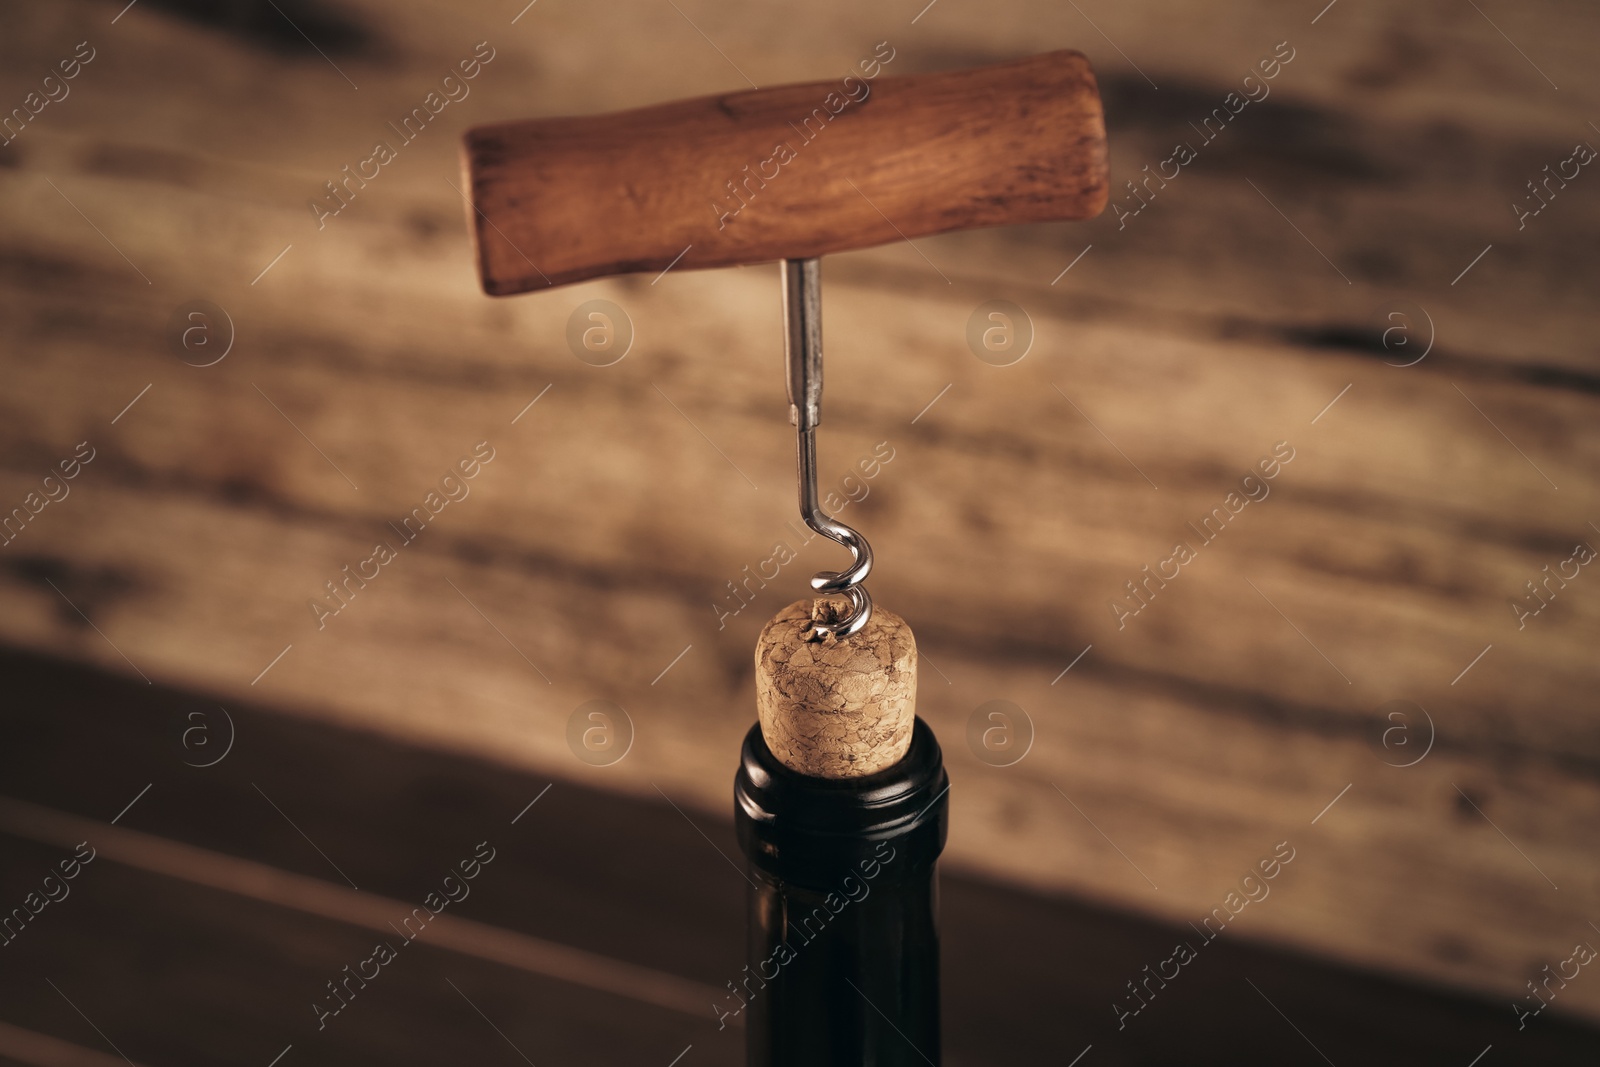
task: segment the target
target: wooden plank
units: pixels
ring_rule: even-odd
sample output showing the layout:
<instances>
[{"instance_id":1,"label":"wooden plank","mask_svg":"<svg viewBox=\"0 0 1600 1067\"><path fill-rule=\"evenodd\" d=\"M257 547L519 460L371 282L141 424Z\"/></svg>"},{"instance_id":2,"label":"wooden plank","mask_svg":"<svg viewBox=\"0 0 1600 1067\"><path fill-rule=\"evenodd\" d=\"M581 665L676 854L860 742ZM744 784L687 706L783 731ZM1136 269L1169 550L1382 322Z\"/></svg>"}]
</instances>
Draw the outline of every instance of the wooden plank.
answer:
<instances>
[{"instance_id":1,"label":"wooden plank","mask_svg":"<svg viewBox=\"0 0 1600 1067\"><path fill-rule=\"evenodd\" d=\"M37 924L7 947L17 966L4 977L7 1021L85 1046L106 1048L99 1035L39 976L47 975L128 1055L141 1063L196 1063L239 1058L266 1064L291 1045L296 1063L327 1064L376 1060L400 1064L430 1063L444 1049L483 1060L516 1056L506 1043L546 1060L598 1055L611 1059L670 1059L692 1042L709 1064L742 1063L737 1030L718 1032L709 1009L703 1021L440 951L421 938L362 988L351 984L346 1007L321 1022L311 1006L348 967L372 957L375 934L109 865L84 870L80 892L63 900L59 916L40 915ZM49 861L56 851L7 842L8 858L35 866ZM624 1012L631 1025L613 1025Z\"/></svg>"}]
</instances>

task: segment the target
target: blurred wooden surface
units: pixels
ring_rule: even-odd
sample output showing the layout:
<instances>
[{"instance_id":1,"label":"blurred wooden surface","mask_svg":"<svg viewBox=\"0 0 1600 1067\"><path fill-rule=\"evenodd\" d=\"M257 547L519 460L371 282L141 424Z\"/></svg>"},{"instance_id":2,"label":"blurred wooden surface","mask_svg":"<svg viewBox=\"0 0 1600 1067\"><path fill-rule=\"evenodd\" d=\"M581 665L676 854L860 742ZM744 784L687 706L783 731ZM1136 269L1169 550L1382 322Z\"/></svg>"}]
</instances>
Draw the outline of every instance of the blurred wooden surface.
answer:
<instances>
[{"instance_id":1,"label":"blurred wooden surface","mask_svg":"<svg viewBox=\"0 0 1600 1067\"><path fill-rule=\"evenodd\" d=\"M792 440L785 418L776 267L619 279L508 302L477 294L455 168L460 131L481 121L614 110L745 85L697 28L761 85L827 77L893 41L896 73L950 69L1067 46L1090 53L1106 96L1114 194L1168 157L1281 40L1296 54L1252 103L1136 216L961 234L831 258L823 265L828 359L821 460L836 482L885 440L895 454L846 512L878 550L873 595L911 621L927 663L920 709L943 739L954 783L950 867L1183 923L1204 917L1278 840L1294 841L1300 858L1239 936L1493 995L1509 1007L1529 979L1595 934L1600 579L1584 569L1520 630L1509 603L1599 532L1592 267L1600 202L1582 173L1520 231L1508 205L1593 131L1598 95L1587 54L1600 12L1545 2L1475 12L1471 5L1130 5L1079 12L1040 3L858 6L580 5L282 4L324 55L265 4L144 2L43 4L7 13L0 91L13 107L86 37L97 55L0 155L0 507L15 507L83 440L96 458L0 552L0 637L9 643L506 763L525 772L724 814L739 738L753 717L750 654L759 625L839 555L812 544L719 630L717 603L793 536ZM1296 457L1124 630L1107 607L1282 440ZM319 230L309 205L484 39L497 51L477 79ZM484 439L496 458L322 630L308 607ZM965 749L968 715L996 697L1027 708L1038 734L1024 760L995 769ZM1025 360L1003 369L977 360L964 339L974 309L997 298L1024 306L1037 334ZM568 715L597 697L627 708L637 735L620 764L590 768L567 748ZM624 307L636 332L627 358L601 369L567 348L568 315L596 297ZM175 358L170 317L195 297L224 306L238 334L225 360L200 369ZM1600 981L1573 981L1558 1007L1600 1018ZM1432 723L1389 735L1392 700L1425 707Z\"/></svg>"},{"instance_id":2,"label":"blurred wooden surface","mask_svg":"<svg viewBox=\"0 0 1600 1067\"><path fill-rule=\"evenodd\" d=\"M0 653L0 666L33 713L6 719L9 744L0 754L0 894L19 902L71 847L51 843L52 828L72 819L99 853L0 953L0 1061L106 1067L106 1060L158 1067L224 1063L265 1065L291 1045L280 1065L486 1063L555 1063L742 1064L742 1030L717 1028L712 995L741 973L745 883L719 854L739 855L728 818L685 817L659 793L640 800L295 719L245 704L229 705L238 742L219 760L225 725L210 695L169 690L15 653ZM1549 1013L1520 1033L1500 1002L1454 996L1222 937L1119 1031L1111 1002L1179 939L1196 940L1183 924L1168 926L955 874L941 879L947 1062L953 1066L1066 1062L1092 1044L1094 1064L1296 1065L1317 1061L1294 1027L1336 1063L1460 1066L1492 1044L1504 1062L1589 1065L1600 1032ZM495 854L428 926L320 1029L312 1001L386 935L316 913L285 879L400 920L483 840ZM664 1010L624 983L605 993L542 973L538 955L521 967L484 959L438 938L442 922L480 923L502 941L526 936L660 976L706 996L689 1010ZM67 1043L70 1059L22 1055L40 1039ZM256 873L246 892L218 887L239 868ZM203 723L218 746L208 750L185 732Z\"/></svg>"}]
</instances>

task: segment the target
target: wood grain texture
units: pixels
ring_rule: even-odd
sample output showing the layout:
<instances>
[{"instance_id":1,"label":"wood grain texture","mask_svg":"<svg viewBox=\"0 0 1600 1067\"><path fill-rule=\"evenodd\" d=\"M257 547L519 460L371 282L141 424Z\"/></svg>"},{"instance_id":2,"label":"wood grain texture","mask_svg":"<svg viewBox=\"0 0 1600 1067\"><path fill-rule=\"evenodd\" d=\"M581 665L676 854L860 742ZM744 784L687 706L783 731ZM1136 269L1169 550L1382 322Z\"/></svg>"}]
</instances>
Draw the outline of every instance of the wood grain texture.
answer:
<instances>
[{"instance_id":1,"label":"wood grain texture","mask_svg":"<svg viewBox=\"0 0 1600 1067\"><path fill-rule=\"evenodd\" d=\"M531 120L474 128L465 137L464 164L472 201L468 216L484 291L502 296L616 273L721 267L817 256L972 227L1093 217L1107 199L1107 152L1098 88L1086 57L1064 50L973 70L905 77L883 75L896 50L885 41L868 68L878 74L705 97L608 115Z\"/></svg>"}]
</instances>

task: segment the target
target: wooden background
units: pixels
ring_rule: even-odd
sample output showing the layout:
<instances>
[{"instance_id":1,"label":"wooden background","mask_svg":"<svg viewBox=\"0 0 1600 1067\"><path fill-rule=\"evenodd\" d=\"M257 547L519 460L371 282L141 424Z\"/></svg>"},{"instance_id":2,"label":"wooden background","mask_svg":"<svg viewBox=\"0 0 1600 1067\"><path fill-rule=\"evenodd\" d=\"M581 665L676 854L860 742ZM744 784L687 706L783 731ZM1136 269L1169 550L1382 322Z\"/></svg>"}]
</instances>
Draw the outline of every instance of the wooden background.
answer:
<instances>
[{"instance_id":1,"label":"wooden background","mask_svg":"<svg viewBox=\"0 0 1600 1067\"><path fill-rule=\"evenodd\" d=\"M1596 724L1600 576L1586 568L1521 630L1509 602L1583 540L1600 547L1592 259L1600 200L1586 169L1520 231L1509 205L1581 140L1600 145L1591 51L1600 13L1563 4L1181 4L811 4L505 3L194 3L6 5L0 104L11 109L85 38L97 56L0 155L0 504L9 511L85 439L95 460L0 553L0 637L10 644L440 748L725 818L739 739L754 717L750 655L759 625L843 554L814 543L721 630L714 607L745 568L765 561L795 515L775 267L626 278L497 302L478 293L457 189L458 135L479 121L598 111L842 73L887 39L897 51L885 74L951 69L1066 46L1086 51L1102 76L1115 189L1165 157L1282 40L1296 58L1138 217L949 235L826 260L827 373L820 466L835 481L882 440L895 455L844 514L878 550L873 595L911 621L925 655L920 710L942 737L953 780L950 867L1173 921L1199 921L1281 840L1298 858L1231 934L1503 999L1599 933L1600 731ZM1296 458L1125 630L1106 606L1282 440ZM320 632L308 604L483 439L496 459ZM495 60L321 231L308 202L486 39ZM567 316L593 297L623 306L637 334L625 360L597 369L567 350ZM591 768L567 748L567 717L591 698L627 708L636 734L626 759ZM994 368L966 348L967 319L994 298L1024 306L1037 334L1021 363ZM967 749L968 716L992 698L1023 706L1037 734L1025 759L996 769ZM174 356L170 316L196 297L225 307L237 338L221 363L197 369ZM1551 1010L1600 1019L1600 978L1572 981ZM1431 719L1384 740L1392 700L1415 701Z\"/></svg>"}]
</instances>

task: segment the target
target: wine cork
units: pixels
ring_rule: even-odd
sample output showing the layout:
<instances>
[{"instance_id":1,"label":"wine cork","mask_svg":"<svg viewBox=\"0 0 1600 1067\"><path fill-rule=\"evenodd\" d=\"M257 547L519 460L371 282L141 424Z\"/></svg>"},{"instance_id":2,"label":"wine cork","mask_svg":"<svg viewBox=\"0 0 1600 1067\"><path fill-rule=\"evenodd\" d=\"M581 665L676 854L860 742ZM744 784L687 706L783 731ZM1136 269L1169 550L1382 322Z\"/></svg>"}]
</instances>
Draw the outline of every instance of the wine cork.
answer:
<instances>
[{"instance_id":1,"label":"wine cork","mask_svg":"<svg viewBox=\"0 0 1600 1067\"><path fill-rule=\"evenodd\" d=\"M905 619L876 606L867 625L851 636L818 635L812 628L813 617L832 619L833 601L798 601L781 610L764 628L757 641L755 659L758 715L763 736L775 758L798 773L837 780L868 775L898 763L910 746L915 710L917 656L914 637Z\"/></svg>"}]
</instances>

